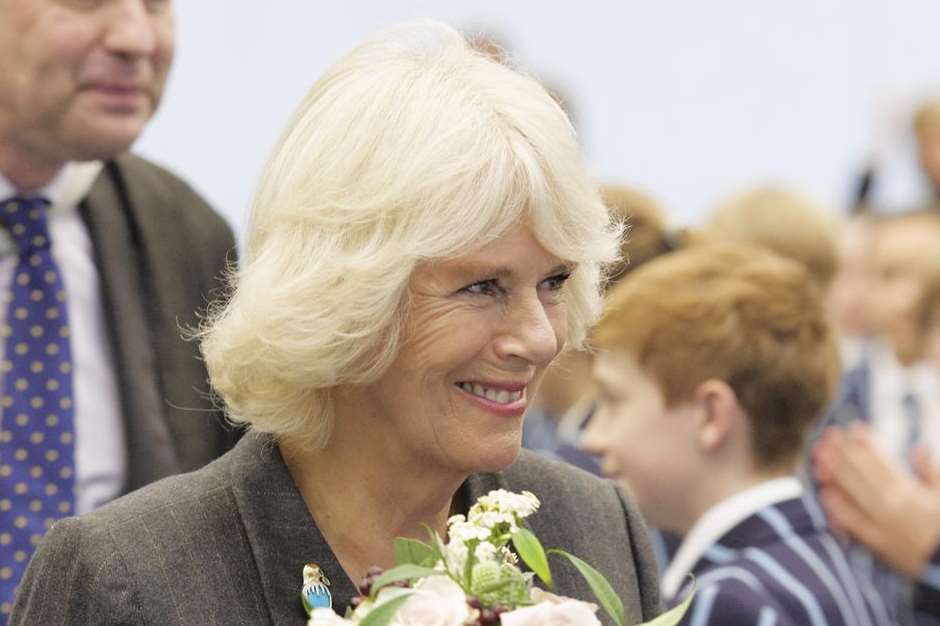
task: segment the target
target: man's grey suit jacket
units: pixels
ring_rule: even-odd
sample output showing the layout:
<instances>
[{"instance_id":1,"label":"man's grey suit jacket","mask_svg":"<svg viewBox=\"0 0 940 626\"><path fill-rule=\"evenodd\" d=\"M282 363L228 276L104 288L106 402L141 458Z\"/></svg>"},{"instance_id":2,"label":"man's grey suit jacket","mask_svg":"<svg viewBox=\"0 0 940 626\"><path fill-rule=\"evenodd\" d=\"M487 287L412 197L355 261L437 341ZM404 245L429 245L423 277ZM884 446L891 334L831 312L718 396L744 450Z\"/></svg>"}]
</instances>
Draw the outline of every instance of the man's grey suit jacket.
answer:
<instances>
[{"instance_id":1,"label":"man's grey suit jacket","mask_svg":"<svg viewBox=\"0 0 940 626\"><path fill-rule=\"evenodd\" d=\"M198 472L168 478L122 498L90 515L62 520L50 531L30 564L14 608L11 624L137 624L302 625L306 619L300 600L302 566L316 561L332 582L334 605L342 612L356 592L316 526L283 461L277 446L268 436L249 434L228 454ZM542 507L528 523L546 547L561 547L583 558L603 572L625 602L627 625L651 619L659 610L658 578L642 520L621 493L610 483L566 465L525 452L504 473L472 475L463 488L468 502L493 489L530 490L542 500ZM591 601L589 588L567 562L552 560L556 593ZM611 624L606 615L598 614L605 625Z\"/></svg>"},{"instance_id":2,"label":"man's grey suit jacket","mask_svg":"<svg viewBox=\"0 0 940 626\"><path fill-rule=\"evenodd\" d=\"M90 234L103 291L102 295L111 343L101 349L112 349L120 388L129 466L125 493L166 476L197 469L232 448L236 439L235 431L228 429L208 398L207 374L195 343L182 340L180 329L197 325L197 310L205 310L209 299L219 294L227 257L234 262L235 243L230 228L189 186L167 171L136 156L122 155L106 164L79 210Z\"/></svg>"}]
</instances>

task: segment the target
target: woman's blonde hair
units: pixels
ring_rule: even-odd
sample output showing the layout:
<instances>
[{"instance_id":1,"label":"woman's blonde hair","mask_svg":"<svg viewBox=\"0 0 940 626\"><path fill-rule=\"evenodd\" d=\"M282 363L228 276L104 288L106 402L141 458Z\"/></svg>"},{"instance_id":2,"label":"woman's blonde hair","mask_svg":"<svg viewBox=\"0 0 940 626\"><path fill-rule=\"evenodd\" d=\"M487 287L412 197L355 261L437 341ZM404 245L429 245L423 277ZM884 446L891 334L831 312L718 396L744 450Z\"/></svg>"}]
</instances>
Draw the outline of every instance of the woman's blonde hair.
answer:
<instances>
[{"instance_id":1,"label":"woman's blonde hair","mask_svg":"<svg viewBox=\"0 0 940 626\"><path fill-rule=\"evenodd\" d=\"M232 276L229 302L212 314L201 334L202 348L214 390L225 403L231 420L264 432L299 435L314 446L327 443L333 416L331 395L338 386L367 384L381 377L397 355L408 311L407 284L417 264L459 256L491 242L514 225L524 220L547 251L577 265L566 288L570 344L579 345L599 312L602 269L616 259L620 225L611 220L585 167L571 126L559 106L537 82L473 50L459 33L444 24L423 20L391 28L376 35L330 68L305 97L268 161L250 213L246 257L242 268Z\"/></svg>"}]
</instances>

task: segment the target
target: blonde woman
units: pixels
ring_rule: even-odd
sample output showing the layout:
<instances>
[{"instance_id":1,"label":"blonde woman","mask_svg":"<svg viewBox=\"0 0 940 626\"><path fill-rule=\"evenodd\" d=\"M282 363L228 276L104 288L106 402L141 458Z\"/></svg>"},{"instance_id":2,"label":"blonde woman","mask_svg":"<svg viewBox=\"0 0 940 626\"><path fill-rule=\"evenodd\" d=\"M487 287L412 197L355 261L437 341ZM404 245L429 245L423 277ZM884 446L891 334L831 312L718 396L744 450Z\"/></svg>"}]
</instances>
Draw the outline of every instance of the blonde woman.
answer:
<instances>
[{"instance_id":1,"label":"blonde woman","mask_svg":"<svg viewBox=\"0 0 940 626\"><path fill-rule=\"evenodd\" d=\"M543 501L531 525L547 545L563 547L589 560L605 574L624 599L628 623L644 622L659 611L656 575L640 518L616 488L565 466L519 453L523 414L547 366L567 342L579 345L598 312L602 268L617 257L618 235L583 165L570 124L557 104L537 83L473 51L455 31L438 23L420 21L383 32L346 56L316 83L291 121L265 170L251 213L245 264L232 279L232 299L210 321L200 339L212 382L233 420L250 430L235 450L201 471L155 484L89 516L66 520L54 527L31 564L14 609L13 623L305 623L299 596L303 564L315 561L330 584L334 607L342 613L370 565L391 566L395 536L425 537L424 524L443 534L447 518L492 488L529 489ZM591 594L574 570L560 569L555 591L584 599Z\"/></svg>"}]
</instances>

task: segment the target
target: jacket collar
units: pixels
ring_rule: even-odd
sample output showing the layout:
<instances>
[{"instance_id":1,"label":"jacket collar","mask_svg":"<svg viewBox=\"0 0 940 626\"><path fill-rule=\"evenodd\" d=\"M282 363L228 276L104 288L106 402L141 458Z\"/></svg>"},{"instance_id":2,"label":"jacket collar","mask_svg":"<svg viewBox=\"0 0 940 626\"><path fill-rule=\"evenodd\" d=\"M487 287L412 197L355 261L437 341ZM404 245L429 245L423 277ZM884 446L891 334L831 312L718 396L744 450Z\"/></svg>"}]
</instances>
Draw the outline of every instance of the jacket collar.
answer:
<instances>
[{"instance_id":1,"label":"jacket collar","mask_svg":"<svg viewBox=\"0 0 940 626\"><path fill-rule=\"evenodd\" d=\"M348 577L315 523L284 461L278 446L271 436L248 433L228 456L236 505L242 518L247 538L259 575L269 613L274 623L291 623L305 618L300 598L302 568L307 562L317 563L330 581L334 609L341 614L357 594L356 587ZM465 501L472 502L492 489L506 488L502 474L479 474L470 476L462 488Z\"/></svg>"},{"instance_id":2,"label":"jacket collar","mask_svg":"<svg viewBox=\"0 0 940 626\"><path fill-rule=\"evenodd\" d=\"M709 509L686 535L674 558L665 571L662 581L662 590L665 598L675 597L689 573L696 573L718 562L732 558L733 553L743 548L760 546L781 539L779 534L768 520L776 520L778 510L784 515L790 527L797 527L796 532L802 532L814 526L807 507L800 504L806 496L799 480L795 477L784 477L765 482L739 493Z\"/></svg>"},{"instance_id":3,"label":"jacket collar","mask_svg":"<svg viewBox=\"0 0 940 626\"><path fill-rule=\"evenodd\" d=\"M134 489L157 479L180 471L180 464L169 428L163 416L162 393L156 381L158 365L149 323L154 311L145 310L143 303L148 301L138 245L141 238L129 209L128 184L116 162L108 162L79 208L93 243L96 264L101 278L111 343L114 348L117 373L119 377L129 460L127 490ZM146 201L146 195L134 192L131 184L134 201L140 203L138 209L144 212L156 210Z\"/></svg>"},{"instance_id":4,"label":"jacket collar","mask_svg":"<svg viewBox=\"0 0 940 626\"><path fill-rule=\"evenodd\" d=\"M691 571L697 576L704 571L725 563L737 557L740 552L748 548L765 548L784 541L790 536L796 535L804 537L826 531L825 521L813 511L814 504L809 494L764 507L738 524L726 533L708 549Z\"/></svg>"},{"instance_id":5,"label":"jacket collar","mask_svg":"<svg viewBox=\"0 0 940 626\"><path fill-rule=\"evenodd\" d=\"M341 614L357 594L354 583L347 577L338 560L317 527L284 461L279 448L269 435L250 433L227 455L236 505L242 518L248 543L258 571L268 612L274 623L297 623L306 617L300 601L301 574L304 564L311 562L317 563L330 580L334 609ZM493 489L512 489L504 472L472 474L460 489L465 503L470 504ZM564 530L550 516L536 514L525 523L548 546L565 545ZM556 572L556 587L559 593L572 594L582 591L580 578L568 567ZM523 451L521 461L527 457Z\"/></svg>"}]
</instances>

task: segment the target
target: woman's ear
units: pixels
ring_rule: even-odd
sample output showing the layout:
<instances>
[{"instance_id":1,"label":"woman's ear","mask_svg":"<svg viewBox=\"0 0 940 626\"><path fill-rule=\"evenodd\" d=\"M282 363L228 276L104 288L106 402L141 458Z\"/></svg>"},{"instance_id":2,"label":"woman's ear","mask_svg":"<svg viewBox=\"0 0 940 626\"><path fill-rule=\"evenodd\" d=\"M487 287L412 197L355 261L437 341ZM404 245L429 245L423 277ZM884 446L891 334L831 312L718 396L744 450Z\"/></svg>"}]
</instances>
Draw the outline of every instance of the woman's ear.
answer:
<instances>
[{"instance_id":1,"label":"woman's ear","mask_svg":"<svg viewBox=\"0 0 940 626\"><path fill-rule=\"evenodd\" d=\"M740 409L735 392L726 382L716 379L709 379L699 385L694 392L695 405L700 409L697 439L697 444L705 453L711 453L722 447L731 437L740 422Z\"/></svg>"}]
</instances>

